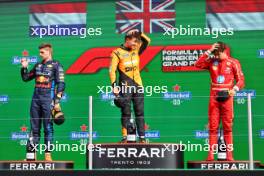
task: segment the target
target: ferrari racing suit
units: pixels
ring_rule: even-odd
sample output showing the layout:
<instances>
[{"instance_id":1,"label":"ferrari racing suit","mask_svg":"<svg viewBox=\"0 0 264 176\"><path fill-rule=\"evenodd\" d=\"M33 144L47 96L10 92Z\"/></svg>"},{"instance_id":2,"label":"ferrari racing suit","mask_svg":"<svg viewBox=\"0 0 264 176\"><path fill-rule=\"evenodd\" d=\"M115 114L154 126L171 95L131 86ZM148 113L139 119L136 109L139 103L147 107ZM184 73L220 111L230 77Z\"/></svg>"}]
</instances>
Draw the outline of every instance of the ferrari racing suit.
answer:
<instances>
[{"instance_id":1,"label":"ferrari racing suit","mask_svg":"<svg viewBox=\"0 0 264 176\"><path fill-rule=\"evenodd\" d=\"M233 118L233 96L228 96L227 100L220 102L216 100L217 94L220 91L228 91L232 89L236 91L243 89L244 85L244 77L239 61L233 58L229 57L222 60L213 58L210 58L210 51L206 51L205 53L200 56L198 60L195 64L196 67L209 70L211 79L210 97L208 110L209 124L209 141L210 149L207 160L213 160L213 152L212 146L217 143L217 138L218 138L217 134L219 126L220 120L221 118L222 120L223 129L224 133L224 139L227 145L233 145L233 136L232 132ZM227 151L227 160L233 160L233 155L232 151ZM235 80L236 84L233 84Z\"/></svg>"}]
</instances>

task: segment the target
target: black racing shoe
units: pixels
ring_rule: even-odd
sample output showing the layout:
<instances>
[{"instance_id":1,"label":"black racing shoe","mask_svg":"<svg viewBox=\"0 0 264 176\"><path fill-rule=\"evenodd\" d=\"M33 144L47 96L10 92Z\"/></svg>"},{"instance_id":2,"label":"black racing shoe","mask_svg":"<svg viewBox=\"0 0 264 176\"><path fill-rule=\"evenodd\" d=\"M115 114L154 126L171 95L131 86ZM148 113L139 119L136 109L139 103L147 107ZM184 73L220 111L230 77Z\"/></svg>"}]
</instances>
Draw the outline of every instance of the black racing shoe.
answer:
<instances>
[{"instance_id":1,"label":"black racing shoe","mask_svg":"<svg viewBox=\"0 0 264 176\"><path fill-rule=\"evenodd\" d=\"M127 142L127 138L125 137L123 137L121 141L118 143L122 144L126 144Z\"/></svg>"},{"instance_id":2,"label":"black racing shoe","mask_svg":"<svg viewBox=\"0 0 264 176\"><path fill-rule=\"evenodd\" d=\"M139 138L139 143L144 144L148 143L146 142L145 138Z\"/></svg>"}]
</instances>

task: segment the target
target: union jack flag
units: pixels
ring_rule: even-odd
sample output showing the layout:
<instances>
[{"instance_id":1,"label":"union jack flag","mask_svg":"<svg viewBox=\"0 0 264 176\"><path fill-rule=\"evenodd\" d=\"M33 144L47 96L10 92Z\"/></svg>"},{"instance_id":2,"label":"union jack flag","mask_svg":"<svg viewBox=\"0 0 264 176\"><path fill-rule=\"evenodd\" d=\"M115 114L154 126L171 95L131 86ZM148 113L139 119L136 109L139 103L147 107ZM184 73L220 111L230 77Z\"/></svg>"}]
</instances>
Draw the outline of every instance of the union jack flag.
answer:
<instances>
[{"instance_id":1,"label":"union jack flag","mask_svg":"<svg viewBox=\"0 0 264 176\"><path fill-rule=\"evenodd\" d=\"M175 0L133 0L129 1L119 0L116 3L116 33L125 33L132 29L137 29L146 33L164 32L166 30L163 28L174 28L175 24Z\"/></svg>"}]
</instances>

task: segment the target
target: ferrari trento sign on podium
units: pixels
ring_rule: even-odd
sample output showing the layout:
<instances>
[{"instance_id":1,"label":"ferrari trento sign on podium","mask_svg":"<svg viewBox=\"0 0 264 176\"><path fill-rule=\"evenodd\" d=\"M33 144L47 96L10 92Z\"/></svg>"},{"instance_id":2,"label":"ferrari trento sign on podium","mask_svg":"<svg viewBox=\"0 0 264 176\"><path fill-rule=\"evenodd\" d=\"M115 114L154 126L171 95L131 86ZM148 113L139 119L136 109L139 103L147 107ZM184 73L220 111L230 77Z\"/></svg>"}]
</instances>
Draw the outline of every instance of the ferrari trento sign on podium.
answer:
<instances>
[{"instance_id":1,"label":"ferrari trento sign on podium","mask_svg":"<svg viewBox=\"0 0 264 176\"><path fill-rule=\"evenodd\" d=\"M73 170L74 165L73 161L54 161L50 162L44 161L0 161L0 170Z\"/></svg>"},{"instance_id":2,"label":"ferrari trento sign on podium","mask_svg":"<svg viewBox=\"0 0 264 176\"><path fill-rule=\"evenodd\" d=\"M173 169L184 168L184 152L180 150L181 145L175 144L142 144L131 143L127 144L93 144L96 146L92 152L92 168L95 169L129 169L133 168L150 169ZM89 165L89 152L87 152L87 169Z\"/></svg>"}]
</instances>

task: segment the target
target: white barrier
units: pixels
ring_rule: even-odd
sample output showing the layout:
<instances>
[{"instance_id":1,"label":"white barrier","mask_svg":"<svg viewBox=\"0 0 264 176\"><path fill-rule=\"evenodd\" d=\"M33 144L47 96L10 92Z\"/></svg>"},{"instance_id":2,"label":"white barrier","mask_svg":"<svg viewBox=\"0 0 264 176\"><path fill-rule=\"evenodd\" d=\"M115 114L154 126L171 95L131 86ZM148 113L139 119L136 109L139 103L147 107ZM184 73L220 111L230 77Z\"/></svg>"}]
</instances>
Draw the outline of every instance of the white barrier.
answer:
<instances>
[{"instance_id":1,"label":"white barrier","mask_svg":"<svg viewBox=\"0 0 264 176\"><path fill-rule=\"evenodd\" d=\"M249 156L250 166L250 170L253 170L254 169L253 156L253 145L252 130L252 117L251 102L251 94L249 93L247 97L248 99L248 132L249 148Z\"/></svg>"},{"instance_id":2,"label":"white barrier","mask_svg":"<svg viewBox=\"0 0 264 176\"><path fill-rule=\"evenodd\" d=\"M89 124L88 122L89 126L89 146L92 146L93 138L92 140L93 136L93 130L92 121L92 117L93 113L92 115L93 105L92 107L93 103L93 99L92 96L89 96ZM92 170L92 150L89 149L89 170Z\"/></svg>"}]
</instances>

